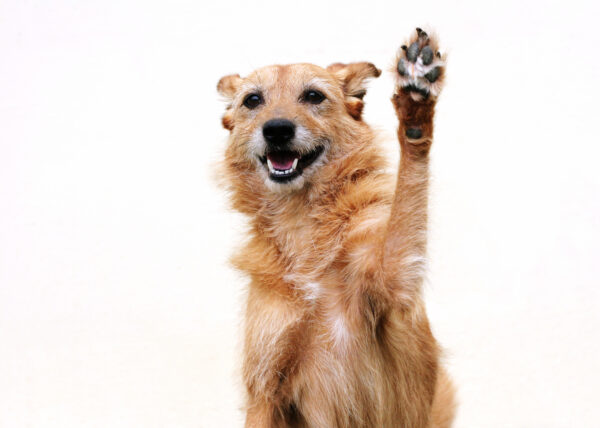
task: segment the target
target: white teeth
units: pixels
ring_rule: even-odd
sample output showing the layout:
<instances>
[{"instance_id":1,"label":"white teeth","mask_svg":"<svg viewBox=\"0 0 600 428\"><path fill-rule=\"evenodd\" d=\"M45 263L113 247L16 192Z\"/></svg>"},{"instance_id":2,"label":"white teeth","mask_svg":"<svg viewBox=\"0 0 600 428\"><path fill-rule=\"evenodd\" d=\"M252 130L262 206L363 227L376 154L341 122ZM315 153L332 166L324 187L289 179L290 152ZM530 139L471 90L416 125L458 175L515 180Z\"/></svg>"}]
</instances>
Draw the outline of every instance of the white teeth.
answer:
<instances>
[{"instance_id":1,"label":"white teeth","mask_svg":"<svg viewBox=\"0 0 600 428\"><path fill-rule=\"evenodd\" d=\"M286 170L279 170L274 168L271 161L267 157L267 163L270 174L271 173L275 175L286 175L291 173L295 171L297 167L298 162L298 158L295 159L292 165L292 167Z\"/></svg>"},{"instance_id":2,"label":"white teeth","mask_svg":"<svg viewBox=\"0 0 600 428\"><path fill-rule=\"evenodd\" d=\"M272 171L273 174L278 175L284 175L292 173L295 170L291 168L287 170L276 170L276 169Z\"/></svg>"}]
</instances>

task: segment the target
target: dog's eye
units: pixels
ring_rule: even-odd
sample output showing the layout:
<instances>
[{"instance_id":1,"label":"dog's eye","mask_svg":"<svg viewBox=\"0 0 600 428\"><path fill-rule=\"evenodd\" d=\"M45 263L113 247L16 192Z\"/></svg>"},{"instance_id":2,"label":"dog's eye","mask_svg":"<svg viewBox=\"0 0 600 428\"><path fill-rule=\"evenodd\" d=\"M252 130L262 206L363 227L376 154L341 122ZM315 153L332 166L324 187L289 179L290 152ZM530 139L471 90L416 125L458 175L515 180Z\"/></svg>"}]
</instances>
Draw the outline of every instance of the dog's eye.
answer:
<instances>
[{"instance_id":1,"label":"dog's eye","mask_svg":"<svg viewBox=\"0 0 600 428\"><path fill-rule=\"evenodd\" d=\"M319 91L315 90L307 90L303 95L301 100L312 104L319 104L325 100L325 98L324 94Z\"/></svg>"},{"instance_id":2,"label":"dog's eye","mask_svg":"<svg viewBox=\"0 0 600 428\"><path fill-rule=\"evenodd\" d=\"M263 99L261 95L256 93L252 93L247 96L246 97L243 102L243 105L250 109L253 109L257 107L261 104L263 103Z\"/></svg>"}]
</instances>

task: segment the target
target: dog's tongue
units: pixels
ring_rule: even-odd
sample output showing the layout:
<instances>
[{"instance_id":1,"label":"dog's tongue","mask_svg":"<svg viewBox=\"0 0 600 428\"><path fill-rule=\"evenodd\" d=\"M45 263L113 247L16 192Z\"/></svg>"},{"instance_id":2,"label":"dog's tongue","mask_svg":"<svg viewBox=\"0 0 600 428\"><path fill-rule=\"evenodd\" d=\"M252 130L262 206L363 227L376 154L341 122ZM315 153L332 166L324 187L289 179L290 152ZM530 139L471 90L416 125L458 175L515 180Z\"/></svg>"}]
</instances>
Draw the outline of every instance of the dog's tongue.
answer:
<instances>
[{"instance_id":1,"label":"dog's tongue","mask_svg":"<svg viewBox=\"0 0 600 428\"><path fill-rule=\"evenodd\" d=\"M274 168L280 170L287 170L291 168L296 157L294 153L287 151L283 151L281 152L273 152L268 154L267 156Z\"/></svg>"}]
</instances>

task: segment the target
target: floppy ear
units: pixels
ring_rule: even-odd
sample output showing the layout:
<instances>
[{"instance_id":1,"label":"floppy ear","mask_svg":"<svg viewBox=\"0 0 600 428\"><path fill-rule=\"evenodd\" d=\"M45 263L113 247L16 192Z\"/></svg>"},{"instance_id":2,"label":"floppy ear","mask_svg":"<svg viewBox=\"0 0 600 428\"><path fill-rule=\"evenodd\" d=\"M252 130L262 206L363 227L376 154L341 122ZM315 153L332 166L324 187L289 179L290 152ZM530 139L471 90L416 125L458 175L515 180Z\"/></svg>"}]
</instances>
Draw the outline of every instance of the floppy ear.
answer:
<instances>
[{"instance_id":1,"label":"floppy ear","mask_svg":"<svg viewBox=\"0 0 600 428\"><path fill-rule=\"evenodd\" d=\"M364 105L363 98L366 93L367 80L378 77L382 72L371 63L365 62L359 62L350 64L334 63L326 68L337 78L341 85L345 96L346 107L350 115L357 120L360 120Z\"/></svg>"},{"instance_id":2,"label":"floppy ear","mask_svg":"<svg viewBox=\"0 0 600 428\"><path fill-rule=\"evenodd\" d=\"M229 103L226 109L225 113L222 118L222 124L224 128L231 131L234 127L232 111L232 107L231 103L242 81L242 80L238 74L223 76L219 81L217 85L217 90Z\"/></svg>"},{"instance_id":3,"label":"floppy ear","mask_svg":"<svg viewBox=\"0 0 600 428\"><path fill-rule=\"evenodd\" d=\"M237 74L229 75L222 77L219 81L217 85L217 89L220 95L221 95L228 99L232 99L240 85L242 80L238 73Z\"/></svg>"}]
</instances>

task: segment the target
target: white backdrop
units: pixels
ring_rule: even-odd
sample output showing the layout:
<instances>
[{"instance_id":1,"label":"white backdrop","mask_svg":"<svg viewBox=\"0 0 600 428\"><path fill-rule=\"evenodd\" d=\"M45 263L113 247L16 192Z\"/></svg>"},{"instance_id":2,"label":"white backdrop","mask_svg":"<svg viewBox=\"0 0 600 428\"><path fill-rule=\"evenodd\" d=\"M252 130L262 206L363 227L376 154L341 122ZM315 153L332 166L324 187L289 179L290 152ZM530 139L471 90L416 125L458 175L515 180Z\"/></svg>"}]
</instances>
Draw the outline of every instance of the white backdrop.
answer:
<instances>
[{"instance_id":1,"label":"white backdrop","mask_svg":"<svg viewBox=\"0 0 600 428\"><path fill-rule=\"evenodd\" d=\"M273 1L178 2L119 1L4 1L0 3L0 427L242 427L241 394L236 370L239 338L238 323L245 282L227 267L227 256L241 239L242 219L228 210L210 169L224 148L226 133L219 125L223 107L214 88L220 76L273 63L371 60L383 69L389 66L396 48L417 25L435 27L449 53L448 83L439 103L432 168L430 271L427 292L428 310L437 336L447 351L447 363L459 389L460 409L455 427L598 427L600 292L600 190L598 121L599 33L597 29L598 6L579 1L356 2L305 1L294 5ZM390 136L385 147L396 162L390 75L373 81L366 99L366 119Z\"/></svg>"}]
</instances>

